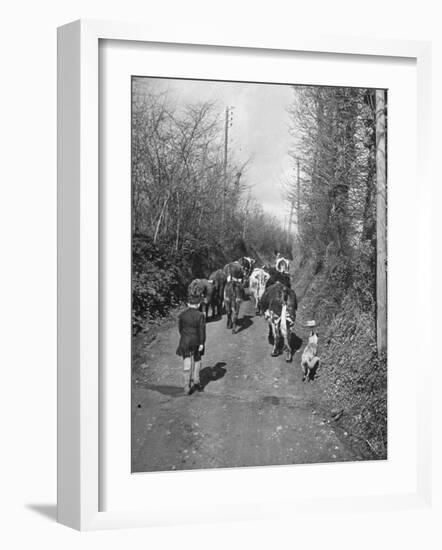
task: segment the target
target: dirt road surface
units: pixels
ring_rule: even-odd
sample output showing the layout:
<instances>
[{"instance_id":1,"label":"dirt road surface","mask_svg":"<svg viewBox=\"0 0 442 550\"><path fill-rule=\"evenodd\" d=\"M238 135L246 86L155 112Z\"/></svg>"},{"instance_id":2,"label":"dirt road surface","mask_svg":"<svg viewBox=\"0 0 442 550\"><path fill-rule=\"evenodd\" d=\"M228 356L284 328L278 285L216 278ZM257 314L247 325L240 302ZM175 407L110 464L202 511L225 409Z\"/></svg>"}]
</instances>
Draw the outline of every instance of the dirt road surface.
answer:
<instances>
[{"instance_id":1,"label":"dirt road surface","mask_svg":"<svg viewBox=\"0 0 442 550\"><path fill-rule=\"evenodd\" d=\"M182 361L175 353L179 337L176 325L161 331L153 343L145 345L142 338L135 338L133 354L132 437L132 472L198 469L346 461L361 459L338 433L322 407L322 392L320 382L303 383L299 359L304 346L294 355L293 363L286 363L283 355L275 358L270 357L271 347L267 340L267 324L262 317L255 316L252 301L244 301L241 306L239 332L234 335L226 327L226 317L208 322L206 348L201 376L205 391L186 396L182 388Z\"/></svg>"}]
</instances>

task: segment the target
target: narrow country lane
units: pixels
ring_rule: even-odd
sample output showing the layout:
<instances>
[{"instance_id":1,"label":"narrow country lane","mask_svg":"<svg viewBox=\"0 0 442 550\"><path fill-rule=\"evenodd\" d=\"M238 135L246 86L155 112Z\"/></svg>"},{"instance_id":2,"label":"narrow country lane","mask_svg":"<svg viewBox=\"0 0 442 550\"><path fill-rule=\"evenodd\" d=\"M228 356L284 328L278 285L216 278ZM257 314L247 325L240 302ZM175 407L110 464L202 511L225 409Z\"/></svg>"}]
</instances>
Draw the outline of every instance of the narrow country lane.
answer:
<instances>
[{"instance_id":1,"label":"narrow country lane","mask_svg":"<svg viewBox=\"0 0 442 550\"><path fill-rule=\"evenodd\" d=\"M178 338L177 327L172 327L161 332L151 345L137 350L137 358L133 366L132 431L132 472L207 468L309 463L356 460L360 459L335 433L333 427L320 412L321 398L318 382L303 383L300 367L300 358L303 347L295 355L292 363L286 363L282 355L276 358L270 356L271 348L267 340L267 324L262 317L255 316L252 301L242 302L240 314L240 330L235 336L225 327L226 319L209 321L207 325L207 340L201 375L204 391L186 397L181 387L182 362L175 354Z\"/></svg>"}]
</instances>

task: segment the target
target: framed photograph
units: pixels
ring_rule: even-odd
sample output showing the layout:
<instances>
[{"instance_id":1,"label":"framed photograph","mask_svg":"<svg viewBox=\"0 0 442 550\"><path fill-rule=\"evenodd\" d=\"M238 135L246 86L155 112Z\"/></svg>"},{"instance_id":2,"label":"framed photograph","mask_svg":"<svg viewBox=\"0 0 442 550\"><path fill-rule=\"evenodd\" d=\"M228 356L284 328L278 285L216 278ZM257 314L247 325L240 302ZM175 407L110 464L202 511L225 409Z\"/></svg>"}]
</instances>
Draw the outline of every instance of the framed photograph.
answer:
<instances>
[{"instance_id":1,"label":"framed photograph","mask_svg":"<svg viewBox=\"0 0 442 550\"><path fill-rule=\"evenodd\" d=\"M284 37L270 44L258 37L188 35L185 31L163 33L132 24L78 21L60 28L58 38L58 268L59 272L58 441L58 521L80 530L290 516L309 507L371 510L426 506L431 494L429 404L422 393L431 371L415 374L416 363L430 361L425 330L419 336L420 345L407 346L410 319L427 319L430 311L430 267L428 203L432 191L428 172L430 44L347 38L311 39Z\"/></svg>"}]
</instances>

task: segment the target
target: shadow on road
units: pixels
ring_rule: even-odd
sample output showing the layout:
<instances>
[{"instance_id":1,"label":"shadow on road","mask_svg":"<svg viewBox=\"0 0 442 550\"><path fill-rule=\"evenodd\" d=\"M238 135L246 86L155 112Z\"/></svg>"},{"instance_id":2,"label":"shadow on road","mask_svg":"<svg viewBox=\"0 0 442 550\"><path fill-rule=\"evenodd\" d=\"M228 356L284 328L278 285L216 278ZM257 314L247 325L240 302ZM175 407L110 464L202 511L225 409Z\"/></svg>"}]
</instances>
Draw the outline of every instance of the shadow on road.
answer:
<instances>
[{"instance_id":1,"label":"shadow on road","mask_svg":"<svg viewBox=\"0 0 442 550\"><path fill-rule=\"evenodd\" d=\"M215 322L221 320L222 320L222 315L217 314L219 315L214 315L210 316L206 319L206 323L210 323Z\"/></svg>"},{"instance_id":2,"label":"shadow on road","mask_svg":"<svg viewBox=\"0 0 442 550\"><path fill-rule=\"evenodd\" d=\"M183 388L181 387L172 386L168 385L158 385L146 384L143 386L147 389L158 392L159 393L173 397L177 397L182 395L183 393Z\"/></svg>"},{"instance_id":3,"label":"shadow on road","mask_svg":"<svg viewBox=\"0 0 442 550\"><path fill-rule=\"evenodd\" d=\"M303 340L293 332L290 333L289 342L290 348L293 354L294 353L299 350L302 346ZM270 345L274 346L274 339L272 330L269 324L268 331L268 341ZM280 355L283 351L284 345L284 341L282 337L278 341L277 351Z\"/></svg>"},{"instance_id":4,"label":"shadow on road","mask_svg":"<svg viewBox=\"0 0 442 550\"><path fill-rule=\"evenodd\" d=\"M303 343L303 342L302 338L301 338L294 333L291 333L290 342L290 346L293 352L294 352L298 351L301 347Z\"/></svg>"},{"instance_id":5,"label":"shadow on road","mask_svg":"<svg viewBox=\"0 0 442 550\"><path fill-rule=\"evenodd\" d=\"M203 368L200 372L200 384L203 389L211 382L215 381L223 377L226 373L225 362L218 362L212 367L207 367Z\"/></svg>"},{"instance_id":6,"label":"shadow on road","mask_svg":"<svg viewBox=\"0 0 442 550\"><path fill-rule=\"evenodd\" d=\"M200 384L203 388L213 381L215 381L223 377L226 373L225 362L218 362L215 366L203 368L200 372ZM144 384L144 388L172 397L179 397L183 395L183 388L169 385L162 385ZM137 408L141 408L140 404Z\"/></svg>"},{"instance_id":7,"label":"shadow on road","mask_svg":"<svg viewBox=\"0 0 442 550\"><path fill-rule=\"evenodd\" d=\"M238 323L239 327L237 331L237 334L244 330L245 330L250 327L253 323L252 316L248 315L244 315L242 318L237 320L237 325Z\"/></svg>"},{"instance_id":8,"label":"shadow on road","mask_svg":"<svg viewBox=\"0 0 442 550\"><path fill-rule=\"evenodd\" d=\"M319 364L318 362L314 367L310 369L310 370L306 376L306 380L307 382L314 381L318 376L317 372Z\"/></svg>"}]
</instances>

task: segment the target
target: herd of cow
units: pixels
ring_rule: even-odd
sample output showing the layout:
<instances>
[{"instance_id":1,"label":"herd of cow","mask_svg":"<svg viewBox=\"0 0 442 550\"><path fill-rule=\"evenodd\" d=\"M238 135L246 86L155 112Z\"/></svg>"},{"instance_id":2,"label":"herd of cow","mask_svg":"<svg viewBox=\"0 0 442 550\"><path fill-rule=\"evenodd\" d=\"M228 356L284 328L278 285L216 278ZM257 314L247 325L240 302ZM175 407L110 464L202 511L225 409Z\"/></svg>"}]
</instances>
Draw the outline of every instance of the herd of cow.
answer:
<instances>
[{"instance_id":1,"label":"herd of cow","mask_svg":"<svg viewBox=\"0 0 442 550\"><path fill-rule=\"evenodd\" d=\"M295 292L291 287L289 272L289 261L285 258L278 255L274 266L266 265L260 268L255 267L255 260L249 257L243 257L213 272L208 279L197 279L190 284L194 287L196 283L200 288L202 300L201 307L208 319L210 308L213 317L221 317L224 309L227 317L227 327L235 334L238 329L238 317L241 303L247 294L253 298L256 314L265 316L269 324L269 341L273 347L270 355L277 356L284 352L287 363L292 361L293 355L298 348L297 343L301 340L294 334L294 326L297 308L297 300Z\"/></svg>"}]
</instances>

